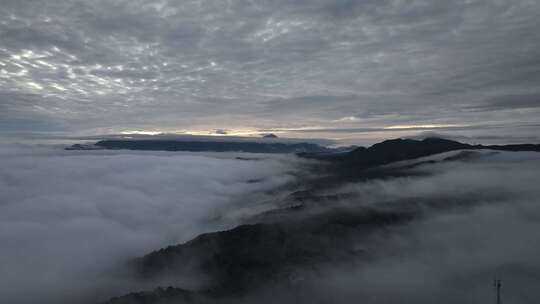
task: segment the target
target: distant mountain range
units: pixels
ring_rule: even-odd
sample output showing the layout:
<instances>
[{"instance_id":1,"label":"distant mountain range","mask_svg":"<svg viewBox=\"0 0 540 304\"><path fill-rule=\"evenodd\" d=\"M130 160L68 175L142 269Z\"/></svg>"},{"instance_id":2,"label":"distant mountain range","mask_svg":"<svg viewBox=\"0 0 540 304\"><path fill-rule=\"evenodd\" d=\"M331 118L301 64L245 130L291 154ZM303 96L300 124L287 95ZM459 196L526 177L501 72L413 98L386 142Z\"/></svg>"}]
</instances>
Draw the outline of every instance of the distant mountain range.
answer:
<instances>
[{"instance_id":1,"label":"distant mountain range","mask_svg":"<svg viewBox=\"0 0 540 304\"><path fill-rule=\"evenodd\" d=\"M423 140L403 139L395 139L383 141L368 148L362 147L347 147L329 148L314 143L298 142L278 142L272 137L269 142L259 141L247 141L203 140L143 139L108 139L99 141L94 144L75 144L66 148L66 150L98 150L102 149L115 150L175 151L204 152L238 152L261 153L295 153L302 157L335 162L342 162L351 165L365 167L379 165L392 162L426 156L434 154L457 150L477 150L486 149L504 151L540 151L540 144L488 145L472 145L455 141L438 138L428 138Z\"/></svg>"},{"instance_id":2,"label":"distant mountain range","mask_svg":"<svg viewBox=\"0 0 540 304\"><path fill-rule=\"evenodd\" d=\"M76 144L66 148L66 150L92 150L101 149L118 150L122 149L129 150L162 151L178 151L201 152L238 152L261 153L319 153L330 152L334 150L313 143L297 142L277 142L272 138L268 138L269 142L253 141L225 141L221 140L217 141L174 140L160 139L112 139L102 140L92 145L84 144Z\"/></svg>"},{"instance_id":3,"label":"distant mountain range","mask_svg":"<svg viewBox=\"0 0 540 304\"><path fill-rule=\"evenodd\" d=\"M342 153L330 152L300 153L299 155L303 157L316 159L339 163L349 166L356 169L377 166L399 161L423 157L435 154L458 150L486 150L509 151L531 151L540 152L540 144L489 145L473 145L445 139L437 138L427 138L422 140L404 139L397 139L387 140L376 144L368 148L363 147L359 147L349 152Z\"/></svg>"}]
</instances>

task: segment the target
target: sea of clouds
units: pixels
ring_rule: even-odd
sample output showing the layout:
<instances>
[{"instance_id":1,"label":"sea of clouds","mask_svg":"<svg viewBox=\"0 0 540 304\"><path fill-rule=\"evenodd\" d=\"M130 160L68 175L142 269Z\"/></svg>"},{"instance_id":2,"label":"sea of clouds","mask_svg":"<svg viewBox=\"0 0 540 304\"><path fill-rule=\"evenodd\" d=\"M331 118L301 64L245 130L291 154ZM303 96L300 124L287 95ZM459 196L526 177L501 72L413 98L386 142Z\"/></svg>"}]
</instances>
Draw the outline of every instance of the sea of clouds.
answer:
<instances>
[{"instance_id":1,"label":"sea of clouds","mask_svg":"<svg viewBox=\"0 0 540 304\"><path fill-rule=\"evenodd\" d=\"M419 215L414 220L402 225L384 227L373 234L368 240L362 238L356 247L365 251L369 257L355 261L345 261L341 264L321 265L313 272L304 272L298 275L302 279L296 288L278 290L283 293L282 303L312 303L315 298L320 303L410 303L419 304L438 303L442 304L461 303L495 303L494 279L502 279L502 302L508 304L537 303L540 298L540 204L540 152L503 152L483 151L471 158L455 161L440 161L459 152L452 152L413 161L401 162L399 166L417 164L408 177L380 179L344 185L339 191L346 193L357 193L353 200L345 200L339 203L345 207L381 205L388 209L388 203L395 204L396 211L406 204ZM277 299L270 296L277 291L271 289L268 293L256 296L267 300L263 303L272 303ZM255 301L250 298L247 303Z\"/></svg>"},{"instance_id":2,"label":"sea of clouds","mask_svg":"<svg viewBox=\"0 0 540 304\"><path fill-rule=\"evenodd\" d=\"M280 188L292 183L297 178L303 161L293 156L258 155L252 160L253 155L239 155L249 160L237 159L238 154L216 153L191 154L187 153L111 151L64 151L60 146L4 145L0 148L0 256L0 303L49 303L76 303L100 301L109 296L144 288L111 274L113 269L127 260L166 246L187 241L200 233L231 228L249 211L264 208L260 203L270 201L280 194Z\"/></svg>"},{"instance_id":3,"label":"sea of clouds","mask_svg":"<svg viewBox=\"0 0 540 304\"><path fill-rule=\"evenodd\" d=\"M80 303L95 303L114 295L166 285L149 282L146 287L117 272L117 267L126 261L162 247L187 241L201 233L231 228L241 223L243 218L276 207L271 203L295 190L295 185L307 175L308 162L289 155L241 155L234 153L199 153L111 151L65 151L55 146L5 145L0 147L0 300L4 303ZM340 265L319 265L314 272L300 273L298 288L263 290L246 299L248 303L312 303L314 298L323 303L441 303L488 303L494 300L493 278L503 279L503 303L536 303L540 296L540 258L540 154L532 152L483 152L481 156L455 161L439 161L452 153L416 161L434 160L439 162L421 164L412 170L412 176L350 183L331 191L356 194L355 198L340 203L349 207L395 202L415 202L421 216L407 224L387 227L359 246L368 251L371 258ZM188 278L176 278L178 286L189 288L199 283Z\"/></svg>"},{"instance_id":4,"label":"sea of clouds","mask_svg":"<svg viewBox=\"0 0 540 304\"><path fill-rule=\"evenodd\" d=\"M317 279L317 284L324 285L319 290L332 290L337 302L351 302L363 300L370 303L495 303L494 279L502 279L502 301L508 304L537 303L540 298L540 211L540 152L494 152L485 151L481 157L465 160L422 165L415 169L416 173L426 173L419 176L374 181L346 186L347 191L358 191L361 201L371 204L382 202L406 200L419 202L423 216L407 225L390 229L380 236L371 248L375 248L377 258L354 268L340 269L334 266Z\"/></svg>"}]
</instances>

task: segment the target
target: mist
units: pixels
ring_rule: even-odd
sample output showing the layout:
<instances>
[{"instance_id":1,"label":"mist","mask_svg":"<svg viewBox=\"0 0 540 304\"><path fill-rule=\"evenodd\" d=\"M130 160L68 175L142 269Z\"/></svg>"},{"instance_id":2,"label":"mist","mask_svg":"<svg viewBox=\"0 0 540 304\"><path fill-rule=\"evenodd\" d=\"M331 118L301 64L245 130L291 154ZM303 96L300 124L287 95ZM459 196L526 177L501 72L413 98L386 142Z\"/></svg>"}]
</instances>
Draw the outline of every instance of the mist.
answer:
<instances>
[{"instance_id":1,"label":"mist","mask_svg":"<svg viewBox=\"0 0 540 304\"><path fill-rule=\"evenodd\" d=\"M280 188L293 182L299 173L302 161L292 156L258 155L254 160L241 160L234 158L240 154L212 153L200 154L155 152L149 153L94 151L64 151L58 146L9 145L0 147L0 257L0 303L35 303L38 298L41 303L96 303L112 296L135 290L154 287L138 285L117 272L119 265L130 259L168 245L184 242L201 233L232 228L250 210L264 210L265 206L260 204L279 194ZM194 278L186 278L181 282L187 286L199 284Z\"/></svg>"},{"instance_id":2,"label":"mist","mask_svg":"<svg viewBox=\"0 0 540 304\"><path fill-rule=\"evenodd\" d=\"M8 303L35 303L37 298L43 303L98 303L112 296L169 285L196 290L205 284L205 276L175 277L174 282L134 280L121 266L131 259L164 247L189 241L201 233L231 229L252 217L280 207L280 199L301 188L303 180L316 173L309 170L314 163L289 155L254 155L234 153L206 153L107 151L66 151L54 146L1 146L0 157L0 242L3 246L0 256L0 301ZM490 303L494 298L493 278L502 279L504 303L536 303L540 293L535 287L540 283L540 202L540 154L530 152L477 152L471 157L443 160L461 152L457 151L388 165L389 168L407 168L408 176L373 179L321 190L320 193L351 193L330 206L319 208L316 212L325 212L323 208L412 208L417 215L410 221L377 229L353 245L366 254L356 259L315 265L294 270L288 281L271 283L233 302L238 303L357 303Z\"/></svg>"},{"instance_id":3,"label":"mist","mask_svg":"<svg viewBox=\"0 0 540 304\"><path fill-rule=\"evenodd\" d=\"M502 279L502 301L509 304L526 303L537 303L540 298L540 261L538 257L540 250L540 158L538 153L521 152L517 153L485 151L473 159L467 160L421 164L427 160L440 160L460 152L452 152L393 165L398 166L417 164L410 172L410 177L375 180L343 186L338 192L348 193L355 192L358 198L338 202L349 209L361 206L376 206L390 202L400 209L400 203L409 204L413 203L419 216L409 223L383 228L355 245L357 249L366 253L366 257L353 261L320 265L312 271L301 270L296 274L292 286L281 289L284 303L318 303L495 303L494 279ZM277 299L270 294L277 292L272 287L256 297L269 299L268 304ZM247 303L254 301L248 298Z\"/></svg>"}]
</instances>

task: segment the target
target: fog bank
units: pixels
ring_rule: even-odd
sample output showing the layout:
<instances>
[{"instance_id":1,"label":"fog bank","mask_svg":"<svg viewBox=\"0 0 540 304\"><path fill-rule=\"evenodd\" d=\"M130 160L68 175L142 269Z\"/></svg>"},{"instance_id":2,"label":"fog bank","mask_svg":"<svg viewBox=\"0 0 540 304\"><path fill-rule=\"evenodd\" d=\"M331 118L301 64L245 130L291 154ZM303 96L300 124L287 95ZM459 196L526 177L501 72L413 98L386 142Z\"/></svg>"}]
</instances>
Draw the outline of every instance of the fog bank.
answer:
<instances>
[{"instance_id":1,"label":"fog bank","mask_svg":"<svg viewBox=\"0 0 540 304\"><path fill-rule=\"evenodd\" d=\"M161 247L186 241L203 232L232 228L250 204L267 201L277 194L276 189L294 180L300 161L292 156L258 156L259 160L235 160L236 154L145 153L98 151L63 151L60 147L12 146L0 146L0 243L2 247L0 254L0 303L34 303L38 298L41 303L79 303L85 300L94 301L133 290L124 279L111 274L111 269L129 258L142 255Z\"/></svg>"}]
</instances>

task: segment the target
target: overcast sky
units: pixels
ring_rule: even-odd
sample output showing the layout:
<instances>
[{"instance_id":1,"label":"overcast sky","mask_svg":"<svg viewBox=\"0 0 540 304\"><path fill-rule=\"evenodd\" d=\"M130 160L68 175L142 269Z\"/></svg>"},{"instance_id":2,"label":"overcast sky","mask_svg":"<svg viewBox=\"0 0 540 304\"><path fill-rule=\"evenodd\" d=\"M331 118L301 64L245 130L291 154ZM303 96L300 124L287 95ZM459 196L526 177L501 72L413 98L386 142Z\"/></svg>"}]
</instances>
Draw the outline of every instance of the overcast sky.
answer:
<instances>
[{"instance_id":1,"label":"overcast sky","mask_svg":"<svg viewBox=\"0 0 540 304\"><path fill-rule=\"evenodd\" d=\"M512 141L537 141L540 125L540 2L535 0L467 0L445 1L383 0L342 1L304 0L245 1L49 0L3 0L0 9L0 134L30 135L38 133L91 135L135 130L173 132L247 134L257 132L273 132L283 136L322 137L352 141L397 136L427 131L445 132L473 138Z\"/></svg>"}]
</instances>

